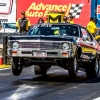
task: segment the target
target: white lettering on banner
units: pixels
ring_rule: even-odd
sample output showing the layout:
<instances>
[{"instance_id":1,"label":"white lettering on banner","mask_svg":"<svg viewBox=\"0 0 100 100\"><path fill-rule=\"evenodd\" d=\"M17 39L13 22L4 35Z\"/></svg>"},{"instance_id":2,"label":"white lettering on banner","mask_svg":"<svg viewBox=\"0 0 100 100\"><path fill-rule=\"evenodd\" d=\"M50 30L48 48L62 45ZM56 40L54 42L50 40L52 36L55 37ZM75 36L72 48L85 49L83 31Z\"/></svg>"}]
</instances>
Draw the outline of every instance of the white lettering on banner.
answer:
<instances>
[{"instance_id":1,"label":"white lettering on banner","mask_svg":"<svg viewBox=\"0 0 100 100\"><path fill-rule=\"evenodd\" d=\"M1 5L0 6L0 18L3 23L16 23L16 0L0 0L0 4L3 4Z\"/></svg>"}]
</instances>

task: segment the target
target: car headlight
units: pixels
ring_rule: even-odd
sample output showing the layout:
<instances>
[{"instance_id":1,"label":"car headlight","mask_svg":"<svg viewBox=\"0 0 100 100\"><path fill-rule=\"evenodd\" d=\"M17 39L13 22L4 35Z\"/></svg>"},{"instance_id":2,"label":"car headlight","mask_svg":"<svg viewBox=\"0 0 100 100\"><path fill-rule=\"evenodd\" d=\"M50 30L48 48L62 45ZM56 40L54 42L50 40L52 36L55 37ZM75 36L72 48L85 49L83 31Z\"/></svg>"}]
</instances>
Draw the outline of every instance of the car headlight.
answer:
<instances>
[{"instance_id":1,"label":"car headlight","mask_svg":"<svg viewBox=\"0 0 100 100\"><path fill-rule=\"evenodd\" d=\"M12 46L14 49L18 49L19 47L19 43L18 42L14 42L13 41Z\"/></svg>"},{"instance_id":2,"label":"car headlight","mask_svg":"<svg viewBox=\"0 0 100 100\"><path fill-rule=\"evenodd\" d=\"M67 43L63 43L62 46L63 49L65 50L69 49L69 44Z\"/></svg>"}]
</instances>

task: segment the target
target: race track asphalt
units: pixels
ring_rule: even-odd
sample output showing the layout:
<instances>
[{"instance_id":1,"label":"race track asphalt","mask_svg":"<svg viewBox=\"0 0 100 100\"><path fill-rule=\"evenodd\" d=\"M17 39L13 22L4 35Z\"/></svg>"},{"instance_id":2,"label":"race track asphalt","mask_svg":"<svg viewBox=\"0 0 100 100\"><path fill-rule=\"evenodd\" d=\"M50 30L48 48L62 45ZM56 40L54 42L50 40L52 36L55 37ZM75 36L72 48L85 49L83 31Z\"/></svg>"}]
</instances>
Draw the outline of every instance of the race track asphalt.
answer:
<instances>
[{"instance_id":1,"label":"race track asphalt","mask_svg":"<svg viewBox=\"0 0 100 100\"><path fill-rule=\"evenodd\" d=\"M14 76L11 71L11 69L4 69L0 70L0 100L100 100L100 74L97 78L89 79L86 77L85 72L79 71L78 75L75 79L71 79L69 76L67 71L57 66L53 66L50 71L49 70L46 76L38 76L34 74L34 66L30 66L32 67L25 68L20 76Z\"/></svg>"}]
</instances>

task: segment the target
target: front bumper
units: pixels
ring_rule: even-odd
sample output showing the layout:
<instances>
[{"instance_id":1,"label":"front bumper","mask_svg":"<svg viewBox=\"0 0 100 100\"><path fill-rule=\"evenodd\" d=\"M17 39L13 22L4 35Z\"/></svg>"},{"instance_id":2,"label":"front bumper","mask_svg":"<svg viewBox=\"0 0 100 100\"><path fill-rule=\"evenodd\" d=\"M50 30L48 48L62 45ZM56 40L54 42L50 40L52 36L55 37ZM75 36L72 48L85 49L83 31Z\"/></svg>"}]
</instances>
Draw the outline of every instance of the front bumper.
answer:
<instances>
[{"instance_id":1,"label":"front bumper","mask_svg":"<svg viewBox=\"0 0 100 100\"><path fill-rule=\"evenodd\" d=\"M28 49L29 50L22 49L18 49L14 50L8 49L8 55L12 57L22 57L29 58L27 57L36 58L70 58L74 57L75 53L76 52L71 49L67 50L60 50L62 49L58 50L60 49L56 50L38 50ZM46 54L46 56L42 57L37 57L33 55L33 52L45 52Z\"/></svg>"}]
</instances>

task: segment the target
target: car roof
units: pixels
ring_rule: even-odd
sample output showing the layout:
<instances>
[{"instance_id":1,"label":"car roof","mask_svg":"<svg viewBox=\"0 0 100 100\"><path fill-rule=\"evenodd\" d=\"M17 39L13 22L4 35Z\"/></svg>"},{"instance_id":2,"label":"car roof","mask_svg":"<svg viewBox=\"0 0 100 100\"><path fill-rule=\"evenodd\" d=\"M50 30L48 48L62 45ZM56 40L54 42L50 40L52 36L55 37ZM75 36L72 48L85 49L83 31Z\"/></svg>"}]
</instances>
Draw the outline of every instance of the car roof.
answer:
<instances>
[{"instance_id":1,"label":"car roof","mask_svg":"<svg viewBox=\"0 0 100 100\"><path fill-rule=\"evenodd\" d=\"M55 25L72 25L73 27L73 25L82 27L84 27L78 24L74 24L66 23L41 23L46 25L50 24ZM38 25L42 25L40 24L36 23L38 24L34 24L31 26Z\"/></svg>"}]
</instances>

